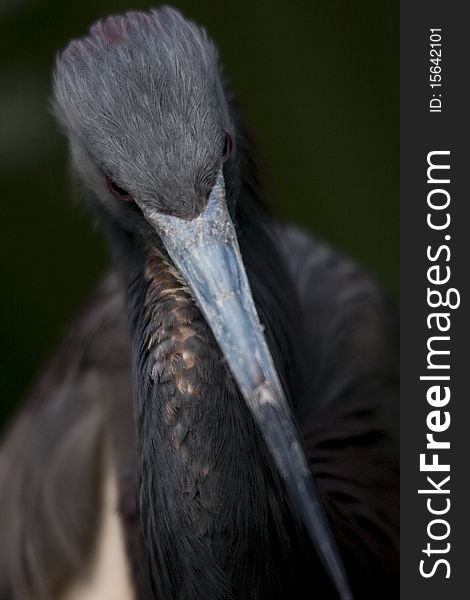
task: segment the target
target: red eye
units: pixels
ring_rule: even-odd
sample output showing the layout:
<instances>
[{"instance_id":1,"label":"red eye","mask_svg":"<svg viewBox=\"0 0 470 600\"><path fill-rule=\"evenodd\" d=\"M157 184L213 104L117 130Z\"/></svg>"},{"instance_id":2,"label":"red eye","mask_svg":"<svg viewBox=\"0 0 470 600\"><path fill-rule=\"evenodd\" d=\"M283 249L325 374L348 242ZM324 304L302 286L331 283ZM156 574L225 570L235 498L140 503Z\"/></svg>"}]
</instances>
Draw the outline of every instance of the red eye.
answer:
<instances>
[{"instance_id":1,"label":"red eye","mask_svg":"<svg viewBox=\"0 0 470 600\"><path fill-rule=\"evenodd\" d=\"M132 201L133 199L131 195L127 191L120 187L108 176L106 178L107 186L112 195L119 199L127 201Z\"/></svg>"},{"instance_id":2,"label":"red eye","mask_svg":"<svg viewBox=\"0 0 470 600\"><path fill-rule=\"evenodd\" d=\"M226 131L225 130L225 135L223 151L223 162L226 162L230 157L232 153L233 149L233 141L231 135Z\"/></svg>"}]
</instances>

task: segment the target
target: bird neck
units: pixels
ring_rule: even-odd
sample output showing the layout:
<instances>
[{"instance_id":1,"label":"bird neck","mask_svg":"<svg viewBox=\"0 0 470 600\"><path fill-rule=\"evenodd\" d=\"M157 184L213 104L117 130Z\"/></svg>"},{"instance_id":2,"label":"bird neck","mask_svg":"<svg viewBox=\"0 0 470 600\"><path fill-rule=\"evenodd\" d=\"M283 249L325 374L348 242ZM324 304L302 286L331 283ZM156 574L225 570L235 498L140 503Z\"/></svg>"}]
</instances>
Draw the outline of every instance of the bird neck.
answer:
<instances>
[{"instance_id":1,"label":"bird neck","mask_svg":"<svg viewBox=\"0 0 470 600\"><path fill-rule=\"evenodd\" d=\"M171 265L160 254L145 254L129 281L128 302L133 342L133 361L138 464L137 489L142 531L156 597L192 600L211 597L215 599L285 597L281 591L289 578L275 579L287 568L285 531L296 529L284 500L280 482L272 467L259 434L222 357L210 330L187 288Z\"/></svg>"}]
</instances>

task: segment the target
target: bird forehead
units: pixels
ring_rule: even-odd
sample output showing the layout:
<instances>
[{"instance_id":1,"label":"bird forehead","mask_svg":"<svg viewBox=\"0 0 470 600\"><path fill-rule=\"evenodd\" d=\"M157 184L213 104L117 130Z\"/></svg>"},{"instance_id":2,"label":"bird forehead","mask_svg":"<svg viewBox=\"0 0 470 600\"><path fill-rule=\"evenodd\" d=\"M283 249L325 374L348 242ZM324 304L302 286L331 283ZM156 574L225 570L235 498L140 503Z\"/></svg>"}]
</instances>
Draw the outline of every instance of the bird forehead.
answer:
<instances>
[{"instance_id":1,"label":"bird forehead","mask_svg":"<svg viewBox=\"0 0 470 600\"><path fill-rule=\"evenodd\" d=\"M222 150L224 112L223 93L220 85L216 51L202 30L172 9L161 9L148 13L129 13L124 16L110 17L94 25L87 37L71 42L59 57L54 78L54 114L75 145L81 148L100 170L136 198L153 203L158 199L159 207L174 207L176 196L184 206L191 204L195 195L202 198L214 176Z\"/></svg>"}]
</instances>

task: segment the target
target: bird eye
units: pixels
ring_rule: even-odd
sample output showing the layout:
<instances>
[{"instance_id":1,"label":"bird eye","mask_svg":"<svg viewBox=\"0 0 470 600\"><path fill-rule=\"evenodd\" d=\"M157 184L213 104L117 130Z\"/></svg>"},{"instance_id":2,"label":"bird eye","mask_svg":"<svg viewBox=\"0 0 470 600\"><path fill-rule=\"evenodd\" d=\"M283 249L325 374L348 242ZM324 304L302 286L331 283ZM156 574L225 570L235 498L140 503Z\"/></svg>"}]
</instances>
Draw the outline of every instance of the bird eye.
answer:
<instances>
[{"instance_id":1,"label":"bird eye","mask_svg":"<svg viewBox=\"0 0 470 600\"><path fill-rule=\"evenodd\" d=\"M107 186L112 195L119 199L127 201L132 201L133 199L131 195L125 190L119 186L108 176L106 178Z\"/></svg>"},{"instance_id":2,"label":"bird eye","mask_svg":"<svg viewBox=\"0 0 470 600\"><path fill-rule=\"evenodd\" d=\"M225 135L223 151L223 162L226 162L230 157L232 153L233 147L233 141L231 135L226 131L225 130Z\"/></svg>"}]
</instances>

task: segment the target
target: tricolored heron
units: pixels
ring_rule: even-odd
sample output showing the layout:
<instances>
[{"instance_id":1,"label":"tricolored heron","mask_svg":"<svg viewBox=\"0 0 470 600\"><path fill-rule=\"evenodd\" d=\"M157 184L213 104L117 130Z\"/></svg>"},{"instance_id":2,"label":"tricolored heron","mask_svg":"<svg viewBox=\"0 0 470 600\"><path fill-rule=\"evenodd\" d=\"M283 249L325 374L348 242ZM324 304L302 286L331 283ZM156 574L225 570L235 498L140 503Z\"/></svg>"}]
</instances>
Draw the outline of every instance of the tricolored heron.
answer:
<instances>
[{"instance_id":1,"label":"tricolored heron","mask_svg":"<svg viewBox=\"0 0 470 600\"><path fill-rule=\"evenodd\" d=\"M71 42L58 58L54 78L54 111L69 140L74 169L84 197L106 233L113 266L44 375L2 447L0 468L0 598L154 598L163 600L336 598L397 597L396 321L393 312L377 286L348 261L300 231L277 223L264 204L250 140L219 65L216 50L204 31L169 8L108 18L92 27L87 37Z\"/></svg>"}]
</instances>

